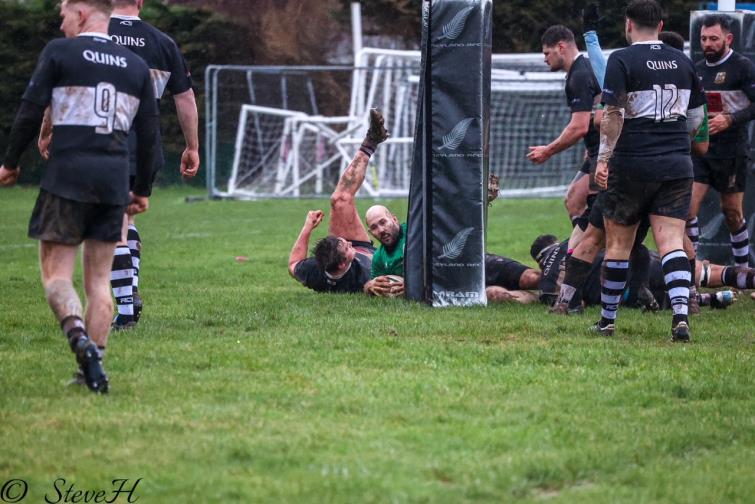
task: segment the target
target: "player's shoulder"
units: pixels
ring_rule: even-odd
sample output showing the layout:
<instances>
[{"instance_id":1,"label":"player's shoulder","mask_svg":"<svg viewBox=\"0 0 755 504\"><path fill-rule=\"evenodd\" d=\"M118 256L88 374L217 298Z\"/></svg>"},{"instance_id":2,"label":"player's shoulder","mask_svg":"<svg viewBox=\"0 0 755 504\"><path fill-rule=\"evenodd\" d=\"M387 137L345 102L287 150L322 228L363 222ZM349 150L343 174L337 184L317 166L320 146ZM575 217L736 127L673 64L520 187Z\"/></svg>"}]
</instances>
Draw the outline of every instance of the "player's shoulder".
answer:
<instances>
[{"instance_id":1,"label":"player's shoulder","mask_svg":"<svg viewBox=\"0 0 755 504\"><path fill-rule=\"evenodd\" d=\"M146 32L152 36L154 40L164 47L173 47L178 45L173 38L169 35L156 27L150 23L142 20L141 22Z\"/></svg>"},{"instance_id":2,"label":"player's shoulder","mask_svg":"<svg viewBox=\"0 0 755 504\"><path fill-rule=\"evenodd\" d=\"M751 70L755 68L755 63L748 57L736 51L732 51L730 59L733 66L743 69L747 69Z\"/></svg>"}]
</instances>

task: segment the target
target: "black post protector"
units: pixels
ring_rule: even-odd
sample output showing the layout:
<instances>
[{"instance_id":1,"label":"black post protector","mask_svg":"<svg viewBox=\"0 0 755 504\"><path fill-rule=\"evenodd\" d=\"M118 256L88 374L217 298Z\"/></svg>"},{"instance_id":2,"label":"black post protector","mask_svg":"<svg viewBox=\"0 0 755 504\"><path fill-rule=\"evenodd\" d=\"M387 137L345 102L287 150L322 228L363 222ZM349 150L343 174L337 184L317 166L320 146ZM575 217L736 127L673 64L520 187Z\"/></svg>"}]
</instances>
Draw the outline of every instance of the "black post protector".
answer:
<instances>
[{"instance_id":1,"label":"black post protector","mask_svg":"<svg viewBox=\"0 0 755 504\"><path fill-rule=\"evenodd\" d=\"M435 0L423 2L422 58L414 154L409 195L408 229L405 260L406 297L438 306L486 304L484 264L489 141L490 80L492 45L492 0Z\"/></svg>"},{"instance_id":2,"label":"black post protector","mask_svg":"<svg viewBox=\"0 0 755 504\"><path fill-rule=\"evenodd\" d=\"M698 216L701 232L698 256L719 264L733 264L730 242L729 232L720 209L720 201L719 194L711 188L702 204ZM690 52L692 60L696 62L704 58L700 43L700 33L703 17L708 14L724 14L733 18L732 32L734 36L733 49L748 57L755 63L755 12L749 11L726 12L710 11L692 11L690 17ZM744 199L744 211L748 226L751 244L755 233L755 121L751 121L749 127L750 149L750 161L748 166L747 183ZM750 264L755 264L755 247L750 246Z\"/></svg>"}]
</instances>

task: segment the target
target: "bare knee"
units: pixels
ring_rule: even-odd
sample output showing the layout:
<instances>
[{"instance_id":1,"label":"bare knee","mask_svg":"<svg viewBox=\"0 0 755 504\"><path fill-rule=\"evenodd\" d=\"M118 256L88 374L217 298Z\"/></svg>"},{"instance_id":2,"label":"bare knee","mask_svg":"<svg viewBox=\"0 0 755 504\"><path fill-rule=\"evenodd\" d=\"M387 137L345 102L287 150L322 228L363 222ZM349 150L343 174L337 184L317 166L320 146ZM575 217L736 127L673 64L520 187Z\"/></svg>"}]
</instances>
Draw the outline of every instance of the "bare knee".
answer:
<instances>
[{"instance_id":1,"label":"bare knee","mask_svg":"<svg viewBox=\"0 0 755 504\"><path fill-rule=\"evenodd\" d=\"M722 207L722 212L725 218L727 224L730 229L737 228L741 226L744 220L743 215L741 208L737 205L731 204L723 204Z\"/></svg>"},{"instance_id":2,"label":"bare knee","mask_svg":"<svg viewBox=\"0 0 755 504\"><path fill-rule=\"evenodd\" d=\"M331 208L332 212L350 211L354 209L355 205L354 196L348 192L340 191L335 191L331 197Z\"/></svg>"}]
</instances>

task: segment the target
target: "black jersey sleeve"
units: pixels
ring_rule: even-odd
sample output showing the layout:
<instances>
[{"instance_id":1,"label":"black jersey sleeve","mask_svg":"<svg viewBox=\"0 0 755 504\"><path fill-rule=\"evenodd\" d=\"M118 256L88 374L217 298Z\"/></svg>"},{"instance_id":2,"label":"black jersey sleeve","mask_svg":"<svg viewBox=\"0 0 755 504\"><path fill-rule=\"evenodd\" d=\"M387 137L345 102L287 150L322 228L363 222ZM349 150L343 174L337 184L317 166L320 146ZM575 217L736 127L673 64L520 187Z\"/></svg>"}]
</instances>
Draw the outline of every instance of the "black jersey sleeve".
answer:
<instances>
[{"instance_id":1,"label":"black jersey sleeve","mask_svg":"<svg viewBox=\"0 0 755 504\"><path fill-rule=\"evenodd\" d=\"M187 64L177 44L173 40L171 45L170 72L170 76L167 87L174 96L187 91L192 88L190 72Z\"/></svg>"},{"instance_id":2,"label":"black jersey sleeve","mask_svg":"<svg viewBox=\"0 0 755 504\"><path fill-rule=\"evenodd\" d=\"M19 158L28 145L37 134L41 124L44 113L45 107L23 99L12 127L6 152L4 159L4 164L6 168L11 169L17 168Z\"/></svg>"},{"instance_id":3,"label":"black jersey sleeve","mask_svg":"<svg viewBox=\"0 0 755 504\"><path fill-rule=\"evenodd\" d=\"M56 40L47 44L41 53L34 71L25 91L23 95L23 99L41 106L46 107L51 101L53 88L56 81L56 73L55 52Z\"/></svg>"},{"instance_id":4,"label":"black jersey sleeve","mask_svg":"<svg viewBox=\"0 0 755 504\"><path fill-rule=\"evenodd\" d=\"M310 257L298 262L295 266L294 271L294 275L297 280L306 286L310 286L313 278L321 275L320 271L314 258Z\"/></svg>"},{"instance_id":5,"label":"black jersey sleeve","mask_svg":"<svg viewBox=\"0 0 755 504\"><path fill-rule=\"evenodd\" d=\"M137 135L137 173L133 188L135 194L141 196L150 196L152 184L156 173L153 169L157 164L155 160L159 139L159 119L154 90L149 74L145 73L144 81L138 110L134 120L134 124Z\"/></svg>"},{"instance_id":6,"label":"black jersey sleeve","mask_svg":"<svg viewBox=\"0 0 755 504\"><path fill-rule=\"evenodd\" d=\"M620 50L610 55L607 63L602 96L602 104L609 106L625 107L626 103L627 89L627 82L628 76L624 64L620 57Z\"/></svg>"},{"instance_id":7,"label":"black jersey sleeve","mask_svg":"<svg viewBox=\"0 0 755 504\"><path fill-rule=\"evenodd\" d=\"M595 97L600 94L600 89L596 79L592 73L588 74L581 69L571 76L566 90L569 107L572 113L579 112L591 112L595 101Z\"/></svg>"},{"instance_id":8,"label":"black jersey sleeve","mask_svg":"<svg viewBox=\"0 0 755 504\"><path fill-rule=\"evenodd\" d=\"M734 124L737 125L743 124L755 119L755 64L747 58L741 58L744 64L742 70L742 90L750 101L750 105L731 114Z\"/></svg>"}]
</instances>

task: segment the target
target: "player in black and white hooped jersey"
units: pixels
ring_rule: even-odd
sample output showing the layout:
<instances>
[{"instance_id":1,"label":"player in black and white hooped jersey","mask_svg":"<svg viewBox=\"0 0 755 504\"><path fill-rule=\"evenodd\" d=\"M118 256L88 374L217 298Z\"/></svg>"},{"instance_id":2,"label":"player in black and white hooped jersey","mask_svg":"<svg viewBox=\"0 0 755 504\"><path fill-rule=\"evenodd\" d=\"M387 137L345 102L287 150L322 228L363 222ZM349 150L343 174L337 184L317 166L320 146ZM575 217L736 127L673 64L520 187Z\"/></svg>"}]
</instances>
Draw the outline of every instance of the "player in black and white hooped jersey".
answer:
<instances>
[{"instance_id":1,"label":"player in black and white hooped jersey","mask_svg":"<svg viewBox=\"0 0 755 504\"><path fill-rule=\"evenodd\" d=\"M696 245L699 238L699 226L697 218L700 206L709 188L713 187L720 194L721 208L730 233L731 247L736 265L747 267L750 255L748 227L743 212L743 202L748 161L749 143L747 129L748 122L755 119L755 66L748 58L732 50L731 19L724 14L707 15L703 20L700 36L704 59L696 63L696 68L706 92L708 103L710 138L708 152L702 157L694 156L694 181L688 233Z\"/></svg>"},{"instance_id":2,"label":"player in black and white hooped jersey","mask_svg":"<svg viewBox=\"0 0 755 504\"><path fill-rule=\"evenodd\" d=\"M179 121L187 145L182 154L180 172L183 177L192 177L197 173L199 166L198 141L198 116L195 98L187 65L175 41L152 25L140 19L139 15L144 0L113 0L114 8L109 25L109 34L114 42L125 47L142 58L147 63L151 75L158 104L167 90L173 96ZM113 323L114 329L127 329L133 327L139 319L142 303L138 290L141 264L141 238L132 215L124 223L123 239L116 247L111 276L111 285L117 304L117 315ZM132 133L129 138L131 153L131 176L136 172L136 136ZM163 168L164 162L161 142L159 142L153 174ZM40 150L44 152L48 141L43 130L40 139Z\"/></svg>"},{"instance_id":3,"label":"player in black and white hooped jersey","mask_svg":"<svg viewBox=\"0 0 755 504\"><path fill-rule=\"evenodd\" d=\"M626 285L630 253L640 221L648 215L655 240L662 258L663 269L673 310L672 339L676 341L689 341L688 304L691 275L689 262L682 246L692 187L692 164L690 154L690 133L695 133L702 122L705 98L691 61L680 52L661 43L657 36L663 25L661 6L654 0L631 0L626 9L626 36L632 46L612 53L608 60L602 97L605 108L601 124L601 137L595 181L606 189L598 197L603 209L606 234L606 251L603 266L602 318L594 327L600 334L613 335L618 303Z\"/></svg>"},{"instance_id":4,"label":"player in black and white hooped jersey","mask_svg":"<svg viewBox=\"0 0 755 504\"><path fill-rule=\"evenodd\" d=\"M14 124L0 177L0 184L13 185L19 175L18 158L36 134L48 105L55 141L49 152L49 157L29 227L29 236L40 240L40 267L47 301L66 335L88 388L96 392L107 392L109 385L102 363L113 307L108 281L115 243L120 240L124 212L137 213L146 210L151 187L158 120L153 88L147 66L139 57L112 42L106 32L112 7L112 0L63 0L60 10L65 38L51 41L42 52L25 93ZM88 301L85 313L72 282L78 248L83 241L84 285ZM133 123L139 139L138 170L129 196L129 160L128 135Z\"/></svg>"}]
</instances>

